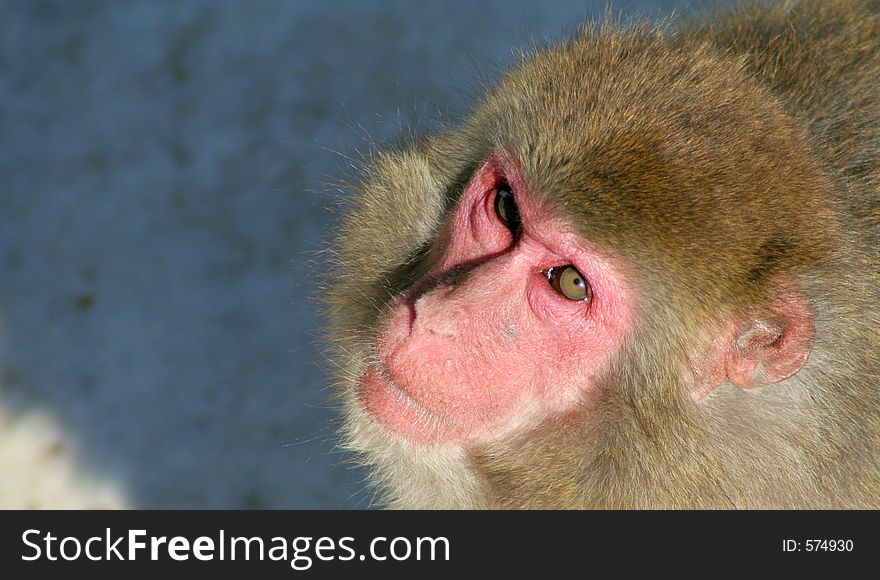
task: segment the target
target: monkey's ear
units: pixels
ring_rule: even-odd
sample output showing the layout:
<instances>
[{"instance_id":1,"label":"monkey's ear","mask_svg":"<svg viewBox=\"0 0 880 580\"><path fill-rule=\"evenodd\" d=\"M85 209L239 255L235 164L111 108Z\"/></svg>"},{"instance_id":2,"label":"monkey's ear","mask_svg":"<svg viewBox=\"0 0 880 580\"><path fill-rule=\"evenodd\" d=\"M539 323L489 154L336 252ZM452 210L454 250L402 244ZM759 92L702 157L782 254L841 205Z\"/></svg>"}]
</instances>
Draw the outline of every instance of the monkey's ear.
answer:
<instances>
[{"instance_id":1,"label":"monkey's ear","mask_svg":"<svg viewBox=\"0 0 880 580\"><path fill-rule=\"evenodd\" d=\"M805 363L811 350L815 332L814 312L810 301L799 289L796 284L789 283L780 285L776 296L761 314L744 321L734 333L726 349L725 363L727 379L741 388L747 389L760 387L782 381L796 374Z\"/></svg>"}]
</instances>

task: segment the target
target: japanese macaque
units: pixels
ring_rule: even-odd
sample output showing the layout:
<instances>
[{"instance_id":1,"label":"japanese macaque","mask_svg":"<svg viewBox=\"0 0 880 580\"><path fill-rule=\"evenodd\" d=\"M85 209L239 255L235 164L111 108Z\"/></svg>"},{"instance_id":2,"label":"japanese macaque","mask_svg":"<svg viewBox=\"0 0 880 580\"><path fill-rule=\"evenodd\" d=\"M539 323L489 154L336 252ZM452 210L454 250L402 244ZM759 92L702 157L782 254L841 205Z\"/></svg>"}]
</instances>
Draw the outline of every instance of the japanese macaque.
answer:
<instances>
[{"instance_id":1,"label":"japanese macaque","mask_svg":"<svg viewBox=\"0 0 880 580\"><path fill-rule=\"evenodd\" d=\"M368 466L383 506L405 508L880 508L880 201L880 2L815 0L750 6L668 29L606 23L586 27L579 37L529 57L505 75L458 127L373 156L353 211L346 216L334 248L338 260L326 288L344 419L344 444Z\"/></svg>"}]
</instances>

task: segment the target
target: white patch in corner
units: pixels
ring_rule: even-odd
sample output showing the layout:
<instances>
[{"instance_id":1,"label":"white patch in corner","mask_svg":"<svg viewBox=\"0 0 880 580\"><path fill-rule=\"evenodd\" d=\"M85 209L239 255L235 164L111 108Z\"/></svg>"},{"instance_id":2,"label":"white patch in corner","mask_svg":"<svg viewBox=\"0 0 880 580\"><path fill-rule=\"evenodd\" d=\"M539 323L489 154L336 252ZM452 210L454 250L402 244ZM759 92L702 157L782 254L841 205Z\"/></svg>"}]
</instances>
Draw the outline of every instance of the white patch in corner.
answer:
<instances>
[{"instance_id":1,"label":"white patch in corner","mask_svg":"<svg viewBox=\"0 0 880 580\"><path fill-rule=\"evenodd\" d=\"M120 483L99 475L90 473L82 465L78 465L76 451L58 421L45 413L27 411L20 415L14 415L0 405L0 509L122 509L130 507Z\"/></svg>"}]
</instances>

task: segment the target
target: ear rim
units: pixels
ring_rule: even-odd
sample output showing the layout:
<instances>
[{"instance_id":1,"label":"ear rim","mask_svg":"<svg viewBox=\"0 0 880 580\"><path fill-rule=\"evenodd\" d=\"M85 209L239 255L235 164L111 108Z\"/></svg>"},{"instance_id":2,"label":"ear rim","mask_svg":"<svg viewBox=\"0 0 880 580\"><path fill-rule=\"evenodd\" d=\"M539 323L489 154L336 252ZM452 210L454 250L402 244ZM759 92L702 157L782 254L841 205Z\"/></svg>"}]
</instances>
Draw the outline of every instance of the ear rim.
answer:
<instances>
[{"instance_id":1,"label":"ear rim","mask_svg":"<svg viewBox=\"0 0 880 580\"><path fill-rule=\"evenodd\" d=\"M760 316L753 317L744 324L734 336L733 342L729 344L726 359L727 377L730 382L743 389L752 389L779 383L790 378L799 372L807 362L815 339L815 315L813 305L795 281L788 281L779 285L774 297Z\"/></svg>"},{"instance_id":2,"label":"ear rim","mask_svg":"<svg viewBox=\"0 0 880 580\"><path fill-rule=\"evenodd\" d=\"M713 344L714 356L698 376L702 378L693 387L691 395L698 400L703 400L727 381L745 391L780 383L796 375L807 364L815 339L815 312L812 303L795 280L787 280L777 284L773 297L760 312L732 321L727 330L721 332Z\"/></svg>"}]
</instances>

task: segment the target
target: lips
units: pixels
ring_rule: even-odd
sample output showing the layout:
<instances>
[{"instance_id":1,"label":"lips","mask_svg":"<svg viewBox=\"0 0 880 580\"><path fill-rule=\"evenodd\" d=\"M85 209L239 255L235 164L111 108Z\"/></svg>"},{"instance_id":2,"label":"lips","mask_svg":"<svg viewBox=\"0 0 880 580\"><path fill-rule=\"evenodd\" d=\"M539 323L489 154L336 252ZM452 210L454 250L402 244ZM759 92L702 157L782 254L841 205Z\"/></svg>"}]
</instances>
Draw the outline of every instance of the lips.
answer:
<instances>
[{"instance_id":1,"label":"lips","mask_svg":"<svg viewBox=\"0 0 880 580\"><path fill-rule=\"evenodd\" d=\"M410 394L399 386L399 384L394 380L383 366L377 362L369 372L375 372L378 376L380 380L384 381L387 388L405 404L414 406L417 411L427 413L432 415L434 414L421 404Z\"/></svg>"},{"instance_id":2,"label":"lips","mask_svg":"<svg viewBox=\"0 0 880 580\"><path fill-rule=\"evenodd\" d=\"M358 395L366 411L381 425L387 430L415 443L440 443L460 438L459 430L415 399L396 382L379 363L373 363L367 367L358 385Z\"/></svg>"}]
</instances>

